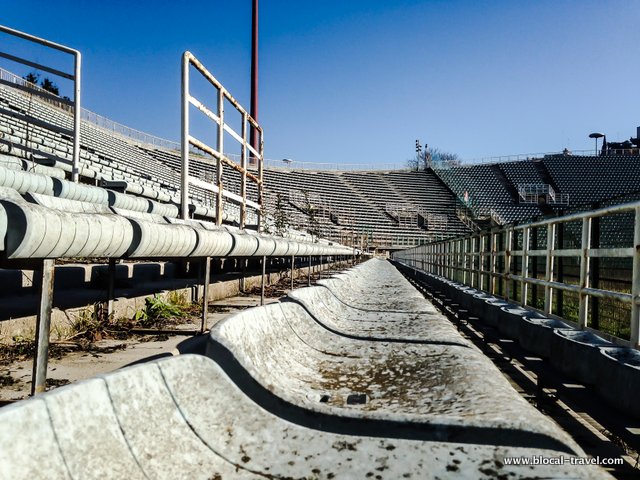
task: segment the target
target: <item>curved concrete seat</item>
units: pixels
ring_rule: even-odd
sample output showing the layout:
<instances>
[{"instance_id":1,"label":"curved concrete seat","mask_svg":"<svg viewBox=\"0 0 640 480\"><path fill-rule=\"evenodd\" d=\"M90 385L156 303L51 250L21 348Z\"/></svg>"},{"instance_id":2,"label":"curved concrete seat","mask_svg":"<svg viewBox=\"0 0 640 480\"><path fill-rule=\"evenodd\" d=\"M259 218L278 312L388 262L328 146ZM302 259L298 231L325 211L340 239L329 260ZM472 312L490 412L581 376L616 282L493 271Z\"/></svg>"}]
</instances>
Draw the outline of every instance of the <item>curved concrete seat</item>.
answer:
<instances>
[{"instance_id":1,"label":"curved concrete seat","mask_svg":"<svg viewBox=\"0 0 640 480\"><path fill-rule=\"evenodd\" d=\"M520 329L524 322L524 317L533 318L544 318L544 315L541 314L525 307L509 304L509 306L504 306L499 309L497 317L497 323L498 331L510 338L515 340L519 339Z\"/></svg>"},{"instance_id":2,"label":"curved concrete seat","mask_svg":"<svg viewBox=\"0 0 640 480\"><path fill-rule=\"evenodd\" d=\"M22 194L27 193L39 193L54 196L54 187L53 178L45 175L15 170L0 166L0 186L10 188L15 190Z\"/></svg>"},{"instance_id":3,"label":"curved concrete seat","mask_svg":"<svg viewBox=\"0 0 640 480\"><path fill-rule=\"evenodd\" d=\"M233 239L233 246L228 255L231 256L251 256L255 254L258 248L258 237L247 232L246 231L229 227L225 227Z\"/></svg>"},{"instance_id":4,"label":"curved concrete seat","mask_svg":"<svg viewBox=\"0 0 640 480\"><path fill-rule=\"evenodd\" d=\"M272 252L277 242L289 242L280 238L271 238L244 233L233 233L221 228L190 221L169 223L161 217L145 213L142 219L134 212L128 212L126 217L112 213L104 213L102 206L91 207L92 204L62 199L51 199L44 202L61 208L55 209L27 202L21 197L13 195L13 199L9 198L0 200L0 237L5 239L4 243L8 258L51 258L94 257L138 258L169 257L195 257L255 254L259 241L263 241ZM345 247L324 247L327 254L341 254ZM10 189L6 192L16 192Z\"/></svg>"},{"instance_id":5,"label":"curved concrete seat","mask_svg":"<svg viewBox=\"0 0 640 480\"><path fill-rule=\"evenodd\" d=\"M49 209L61 210L66 212L77 213L94 213L109 214L114 212L106 205L91 203L57 197L36 193L28 193L23 196L26 200Z\"/></svg>"},{"instance_id":6,"label":"curved concrete seat","mask_svg":"<svg viewBox=\"0 0 640 480\"><path fill-rule=\"evenodd\" d=\"M35 173L43 174L52 177L61 178L65 178L65 171L62 169L40 164L35 161L30 161L10 155L0 154L0 164L1 166L11 170L25 171Z\"/></svg>"},{"instance_id":7,"label":"curved concrete seat","mask_svg":"<svg viewBox=\"0 0 640 480\"><path fill-rule=\"evenodd\" d=\"M21 201L5 199L0 201L0 233L5 239L7 258L53 258L76 257L121 257L126 253L132 241L134 232L131 224L126 218L115 215L93 214L81 214L49 209Z\"/></svg>"},{"instance_id":8,"label":"curved concrete seat","mask_svg":"<svg viewBox=\"0 0 640 480\"><path fill-rule=\"evenodd\" d=\"M0 477L15 479L139 479L306 478L388 478L446 478L452 472L465 478L528 477L534 472L541 477L568 478L610 478L597 467L539 466L532 472L531 467L509 466L493 461L507 456L520 457L536 455L557 456L557 451L469 443L407 440L380 436L376 432L355 436L308 428L282 419L248 398L215 363L204 357L186 355L136 366L60 389L0 410Z\"/></svg>"},{"instance_id":9,"label":"curved concrete seat","mask_svg":"<svg viewBox=\"0 0 640 480\"><path fill-rule=\"evenodd\" d=\"M550 344L550 360L554 366L567 375L587 385L595 385L598 380L598 367L602 360L599 347L611 347L611 343L596 335L587 331L571 329L556 329L553 333Z\"/></svg>"},{"instance_id":10,"label":"curved concrete seat","mask_svg":"<svg viewBox=\"0 0 640 480\"><path fill-rule=\"evenodd\" d=\"M597 390L608 402L627 414L640 418L640 405L637 400L637 394L640 390L640 352L634 349L615 347L600 347L600 365L596 366L598 373L598 379L595 385Z\"/></svg>"},{"instance_id":11,"label":"curved concrete seat","mask_svg":"<svg viewBox=\"0 0 640 480\"><path fill-rule=\"evenodd\" d=\"M369 340L455 344L470 345L468 341L461 337L452 323L448 320L433 307L431 311L400 313L402 312L365 311L354 308L338 300L329 289L323 286L317 286L297 289L289 293L289 297L303 306L313 317L327 328L339 334Z\"/></svg>"},{"instance_id":12,"label":"curved concrete seat","mask_svg":"<svg viewBox=\"0 0 640 480\"><path fill-rule=\"evenodd\" d=\"M326 286L339 299L344 303L354 308L365 310L377 310L403 312L433 312L433 306L387 261L376 259L371 259L343 274L339 274L329 279L321 280L317 283Z\"/></svg>"},{"instance_id":13,"label":"curved concrete seat","mask_svg":"<svg viewBox=\"0 0 640 480\"><path fill-rule=\"evenodd\" d=\"M553 333L555 329L572 329L569 325L559 320L547 318L542 318L530 317L526 315L522 317L518 333L518 342L523 348L544 358L549 358L551 354L551 344Z\"/></svg>"},{"instance_id":14,"label":"curved concrete seat","mask_svg":"<svg viewBox=\"0 0 640 480\"><path fill-rule=\"evenodd\" d=\"M0 186L12 188L23 194L42 194L64 199L122 208L127 210L144 212L173 217L178 216L178 206L171 204L163 204L144 198L124 194L89 185L76 183L42 173L12 170L0 165Z\"/></svg>"},{"instance_id":15,"label":"curved concrete seat","mask_svg":"<svg viewBox=\"0 0 640 480\"><path fill-rule=\"evenodd\" d=\"M301 305L288 301L251 309L228 318L212 329L206 353L233 374L234 381L245 381L248 376L264 389L276 395L292 407L328 416L356 419L360 421L390 421L441 440L467 438L472 443L485 442L489 436L496 444L512 444L580 451L572 439L518 395L495 366L477 350L462 345L406 344L362 341L333 334L318 324Z\"/></svg>"}]
</instances>

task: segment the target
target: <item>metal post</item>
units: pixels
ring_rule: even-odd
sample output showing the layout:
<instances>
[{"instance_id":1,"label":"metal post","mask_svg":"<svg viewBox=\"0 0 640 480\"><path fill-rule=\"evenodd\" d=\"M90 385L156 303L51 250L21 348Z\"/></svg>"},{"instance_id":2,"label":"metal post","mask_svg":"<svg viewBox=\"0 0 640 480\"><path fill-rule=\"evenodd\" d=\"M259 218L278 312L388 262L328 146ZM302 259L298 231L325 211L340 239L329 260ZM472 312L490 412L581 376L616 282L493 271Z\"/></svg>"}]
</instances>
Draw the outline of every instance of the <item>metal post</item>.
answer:
<instances>
[{"instance_id":1,"label":"metal post","mask_svg":"<svg viewBox=\"0 0 640 480\"><path fill-rule=\"evenodd\" d=\"M264 305L265 289L266 264L266 256L262 256L262 265L261 286L261 295L260 306Z\"/></svg>"},{"instance_id":2,"label":"metal post","mask_svg":"<svg viewBox=\"0 0 640 480\"><path fill-rule=\"evenodd\" d=\"M203 298L202 307L201 324L200 333L204 333L206 326L207 317L208 311L208 298L210 279L211 261L210 257L205 257L204 261L205 263L205 267L203 285Z\"/></svg>"},{"instance_id":3,"label":"metal post","mask_svg":"<svg viewBox=\"0 0 640 480\"><path fill-rule=\"evenodd\" d=\"M246 222L246 212L247 208L246 204L247 188L247 154L246 140L247 132L246 133L248 120L246 112L243 113L242 128L242 136L241 159L242 174L241 177L241 191L242 203L240 206L240 227L241 229L245 228Z\"/></svg>"},{"instance_id":4,"label":"metal post","mask_svg":"<svg viewBox=\"0 0 640 480\"><path fill-rule=\"evenodd\" d=\"M216 198L216 225L222 225L223 208L223 162L220 156L217 160L216 182L218 190ZM218 112L219 122L217 132L217 147L221 155L224 154L224 101L225 99L223 90L220 88L218 91Z\"/></svg>"},{"instance_id":5,"label":"metal post","mask_svg":"<svg viewBox=\"0 0 640 480\"><path fill-rule=\"evenodd\" d=\"M321 254L320 256L320 260L318 272L318 279L321 279L322 277L323 260L323 256Z\"/></svg>"},{"instance_id":6,"label":"metal post","mask_svg":"<svg viewBox=\"0 0 640 480\"><path fill-rule=\"evenodd\" d=\"M264 226L265 213L264 200L264 131L260 130L259 150L258 169L259 184L258 185L258 204L260 205L260 209L258 212L258 230L263 232Z\"/></svg>"},{"instance_id":7,"label":"metal post","mask_svg":"<svg viewBox=\"0 0 640 480\"><path fill-rule=\"evenodd\" d=\"M522 249L522 257L521 273L522 277L521 286L521 304L526 307L528 300L528 284L526 280L529 276L529 259L530 237L530 231L529 227L523 228Z\"/></svg>"},{"instance_id":8,"label":"metal post","mask_svg":"<svg viewBox=\"0 0 640 480\"><path fill-rule=\"evenodd\" d=\"M560 288L556 293L556 315L563 318L563 303L564 291ZM557 267L557 281L560 283L564 283L564 256L560 256L556 259ZM558 234L558 238L556 248L564 249L564 222L558 224L557 228Z\"/></svg>"},{"instance_id":9,"label":"metal post","mask_svg":"<svg viewBox=\"0 0 640 480\"><path fill-rule=\"evenodd\" d=\"M468 250L469 246L468 245L469 239L464 237L463 241L462 262L462 269L463 267L462 276L462 282L463 284L467 284L468 271L467 272Z\"/></svg>"},{"instance_id":10,"label":"metal post","mask_svg":"<svg viewBox=\"0 0 640 480\"><path fill-rule=\"evenodd\" d=\"M632 286L631 290L632 300L630 327L630 341L633 348L639 348L640 338L640 306L638 303L640 300L640 207L635 207L635 214L634 241L632 280Z\"/></svg>"},{"instance_id":11,"label":"metal post","mask_svg":"<svg viewBox=\"0 0 640 480\"><path fill-rule=\"evenodd\" d=\"M114 312L115 285L116 269L116 258L109 258L108 263L108 276L107 299L107 315L110 319Z\"/></svg>"},{"instance_id":12,"label":"metal post","mask_svg":"<svg viewBox=\"0 0 640 480\"><path fill-rule=\"evenodd\" d=\"M596 256L590 259L590 287L596 289L600 288L600 258ZM589 326L594 329L600 329L599 301L599 297L590 297L591 307L591 315L589 321ZM591 227L591 241L590 248L596 249L600 248L600 217L593 217ZM598 209L599 205L597 203L592 205L593 210Z\"/></svg>"},{"instance_id":13,"label":"metal post","mask_svg":"<svg viewBox=\"0 0 640 480\"><path fill-rule=\"evenodd\" d=\"M503 275L504 273L505 289L505 299L509 300L511 296L511 282L510 278L512 261L512 255L513 233L513 229L507 229L505 235L504 256L505 254L504 266Z\"/></svg>"},{"instance_id":14,"label":"metal post","mask_svg":"<svg viewBox=\"0 0 640 480\"><path fill-rule=\"evenodd\" d=\"M555 238L556 224L549 224L547 227L547 242L546 257L545 278L548 283L554 281L554 258L553 254L555 249ZM551 314L553 301L553 289L547 284L544 289L544 313L547 315Z\"/></svg>"},{"instance_id":15,"label":"metal post","mask_svg":"<svg viewBox=\"0 0 640 480\"><path fill-rule=\"evenodd\" d=\"M51 317L53 297L54 279L55 259L44 259L42 265L42 279L41 294L37 317L36 332L36 354L33 365L31 395L42 393L46 390L46 382L49 346Z\"/></svg>"},{"instance_id":16,"label":"metal post","mask_svg":"<svg viewBox=\"0 0 640 480\"><path fill-rule=\"evenodd\" d=\"M184 52L182 59L181 112L181 159L182 163L181 168L181 216L183 220L188 219L189 215L189 118L189 68L190 64L189 59L189 52Z\"/></svg>"},{"instance_id":17,"label":"metal post","mask_svg":"<svg viewBox=\"0 0 640 480\"><path fill-rule=\"evenodd\" d=\"M484 278L484 263L485 257L486 239L486 235L480 234L479 243L478 267L479 275L479 289L485 291Z\"/></svg>"},{"instance_id":18,"label":"metal post","mask_svg":"<svg viewBox=\"0 0 640 480\"><path fill-rule=\"evenodd\" d=\"M489 290L492 295L496 295L496 286L497 278L496 274L497 252L497 247L498 233L493 232L490 235L491 244L490 242L490 279L489 277L490 286Z\"/></svg>"},{"instance_id":19,"label":"metal post","mask_svg":"<svg viewBox=\"0 0 640 480\"><path fill-rule=\"evenodd\" d=\"M470 264L470 285L475 288L477 284L475 283L476 277L476 268L475 270L476 262L476 257L475 253L476 247L476 237L471 236L470 240L469 251L470 258L469 256Z\"/></svg>"},{"instance_id":20,"label":"metal post","mask_svg":"<svg viewBox=\"0 0 640 480\"><path fill-rule=\"evenodd\" d=\"M579 327L582 329L587 326L588 306L588 295L584 293L582 289L589 287L589 252L591 236L591 218L584 218L582 224L581 254L580 261L580 287L581 289L579 295Z\"/></svg>"},{"instance_id":21,"label":"metal post","mask_svg":"<svg viewBox=\"0 0 640 480\"><path fill-rule=\"evenodd\" d=\"M80 144L81 108L81 53L77 50L74 55L75 59L74 64L74 131L73 154L72 181L76 183L79 181L80 166L79 162L80 154Z\"/></svg>"},{"instance_id":22,"label":"metal post","mask_svg":"<svg viewBox=\"0 0 640 480\"><path fill-rule=\"evenodd\" d=\"M311 255L309 255L308 266L308 286L311 286Z\"/></svg>"}]
</instances>

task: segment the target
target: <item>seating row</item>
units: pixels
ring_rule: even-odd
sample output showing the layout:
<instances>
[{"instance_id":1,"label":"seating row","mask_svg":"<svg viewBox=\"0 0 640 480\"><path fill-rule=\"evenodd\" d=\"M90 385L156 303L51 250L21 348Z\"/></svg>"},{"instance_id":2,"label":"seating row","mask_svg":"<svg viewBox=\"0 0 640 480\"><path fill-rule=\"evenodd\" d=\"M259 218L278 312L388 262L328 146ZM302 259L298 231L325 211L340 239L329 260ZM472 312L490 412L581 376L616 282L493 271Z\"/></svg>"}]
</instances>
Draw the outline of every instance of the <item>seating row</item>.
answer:
<instances>
[{"instance_id":1,"label":"seating row","mask_svg":"<svg viewBox=\"0 0 640 480\"><path fill-rule=\"evenodd\" d=\"M490 326L495 328L503 335L518 342L523 348L551 362L553 366L570 377L586 385L591 386L610 404L623 412L640 418L640 406L635 400L635 393L640 387L640 355L637 350L620 346L608 341L592 332L578 329L568 322L546 316L541 313L504 300L477 289L430 274L418 272L422 280L436 288L443 289L452 300Z\"/></svg>"},{"instance_id":2,"label":"seating row","mask_svg":"<svg viewBox=\"0 0 640 480\"><path fill-rule=\"evenodd\" d=\"M16 479L63 478L389 478L528 478L532 476L560 478L611 478L597 466L508 464L504 458L573 457L585 455L570 437L518 396L497 369L464 338L386 262L371 260L322 285L298 292L285 302L244 311L222 322L210 333L207 357L188 355L138 365L47 393L0 410L0 477ZM326 326L320 312L313 307L326 301L342 303L344 316L333 331ZM387 309L383 294L385 288L409 302L394 305L388 322L382 318ZM412 343L400 339L408 322L414 322ZM318 297L307 295L314 288L323 290ZM368 331L374 334L368 339L353 338L354 334L366 336ZM304 297L307 307L297 301Z\"/></svg>"}]
</instances>

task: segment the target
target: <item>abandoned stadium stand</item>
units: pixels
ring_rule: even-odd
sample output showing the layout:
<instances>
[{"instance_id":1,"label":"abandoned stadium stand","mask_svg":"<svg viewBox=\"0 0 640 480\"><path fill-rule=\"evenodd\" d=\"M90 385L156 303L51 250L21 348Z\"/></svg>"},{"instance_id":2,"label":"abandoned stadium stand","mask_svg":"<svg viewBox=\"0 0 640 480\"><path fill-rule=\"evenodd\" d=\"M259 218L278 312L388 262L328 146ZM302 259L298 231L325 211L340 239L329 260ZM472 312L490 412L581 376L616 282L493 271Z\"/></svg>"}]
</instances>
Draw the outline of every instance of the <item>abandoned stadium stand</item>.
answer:
<instances>
[{"instance_id":1,"label":"abandoned stadium stand","mask_svg":"<svg viewBox=\"0 0 640 480\"><path fill-rule=\"evenodd\" d=\"M82 137L81 154L81 178L103 186L171 205L174 209L179 204L180 168L179 152L153 155L129 141L107 132L87 122L83 122L81 130ZM6 161L29 160L27 167L31 172L40 163L54 167L63 172L71 172L71 139L69 135L72 119L69 113L47 104L36 98L29 98L28 94L0 84L0 149ZM194 185L192 189L192 213L202 218L210 219L214 217L213 208L206 206L212 203L212 194ZM239 209L226 203L225 220L238 222ZM205 159L198 159L194 154L192 161L201 171ZM239 179L224 187L239 190ZM256 224L255 216L248 223ZM169 157L177 162L168 162ZM154 175L152 180L150 172Z\"/></svg>"},{"instance_id":2,"label":"abandoned stadium stand","mask_svg":"<svg viewBox=\"0 0 640 480\"><path fill-rule=\"evenodd\" d=\"M487 358L473 347L387 263L372 259L325 286L311 287L336 293L345 301L354 289L371 292L349 308L370 308L360 321L369 324L368 315L389 308L384 295L390 280L397 297L407 297L404 310L396 313L431 316L413 342L358 339L325 329L325 318L312 316L296 299L244 311L225 320L210 333L207 357L188 355L142 364L56 390L0 410L0 477L17 479L60 478L287 478L445 478L452 475L478 479L502 477L611 478L596 466L506 465L505 457L577 457L585 454L568 435L519 396ZM358 320L351 317L342 327L357 326Z\"/></svg>"},{"instance_id":3,"label":"abandoned stadium stand","mask_svg":"<svg viewBox=\"0 0 640 480\"><path fill-rule=\"evenodd\" d=\"M372 244L384 248L396 248L419 244L433 239L463 234L469 231L455 215L453 194L431 172L390 172L360 171L351 173L328 171L313 171L290 169L265 169L269 205L275 205L278 194L284 201L284 208L293 223L301 227L310 222L305 214L305 200L318 210L316 216L325 237L339 239L341 230L346 237L354 232L358 236L370 239ZM413 214L412 224L405 223L395 215L391 205L406 209ZM423 217L423 227L419 226L418 215Z\"/></svg>"},{"instance_id":4,"label":"abandoned stadium stand","mask_svg":"<svg viewBox=\"0 0 640 480\"><path fill-rule=\"evenodd\" d=\"M613 197L640 192L640 186L638 180L640 176L640 157L636 156L563 156L547 156L541 161L545 166L562 192L569 194L571 206L589 206Z\"/></svg>"}]
</instances>

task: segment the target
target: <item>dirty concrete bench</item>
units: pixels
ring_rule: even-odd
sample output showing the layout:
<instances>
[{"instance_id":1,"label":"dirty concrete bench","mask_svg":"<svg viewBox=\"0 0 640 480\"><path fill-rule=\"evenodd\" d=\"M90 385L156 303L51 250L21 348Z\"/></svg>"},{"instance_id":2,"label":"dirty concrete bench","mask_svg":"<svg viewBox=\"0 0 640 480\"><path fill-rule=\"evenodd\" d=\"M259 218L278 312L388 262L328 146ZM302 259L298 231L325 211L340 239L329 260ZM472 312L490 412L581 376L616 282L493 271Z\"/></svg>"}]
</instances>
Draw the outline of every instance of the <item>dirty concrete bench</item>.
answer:
<instances>
[{"instance_id":1,"label":"dirty concrete bench","mask_svg":"<svg viewBox=\"0 0 640 480\"><path fill-rule=\"evenodd\" d=\"M558 455L555 451L484 444L407 440L372 434L355 436L304 427L280 418L247 397L213 361L201 356L186 355L140 365L65 387L24 402L0 409L0 479L144 479L307 478L421 478L445 478L453 473L464 478L494 478L499 475L522 479L531 475L531 467L503 465L505 456ZM591 467L571 467L537 466L536 475L560 478L608 478L601 470Z\"/></svg>"}]
</instances>

